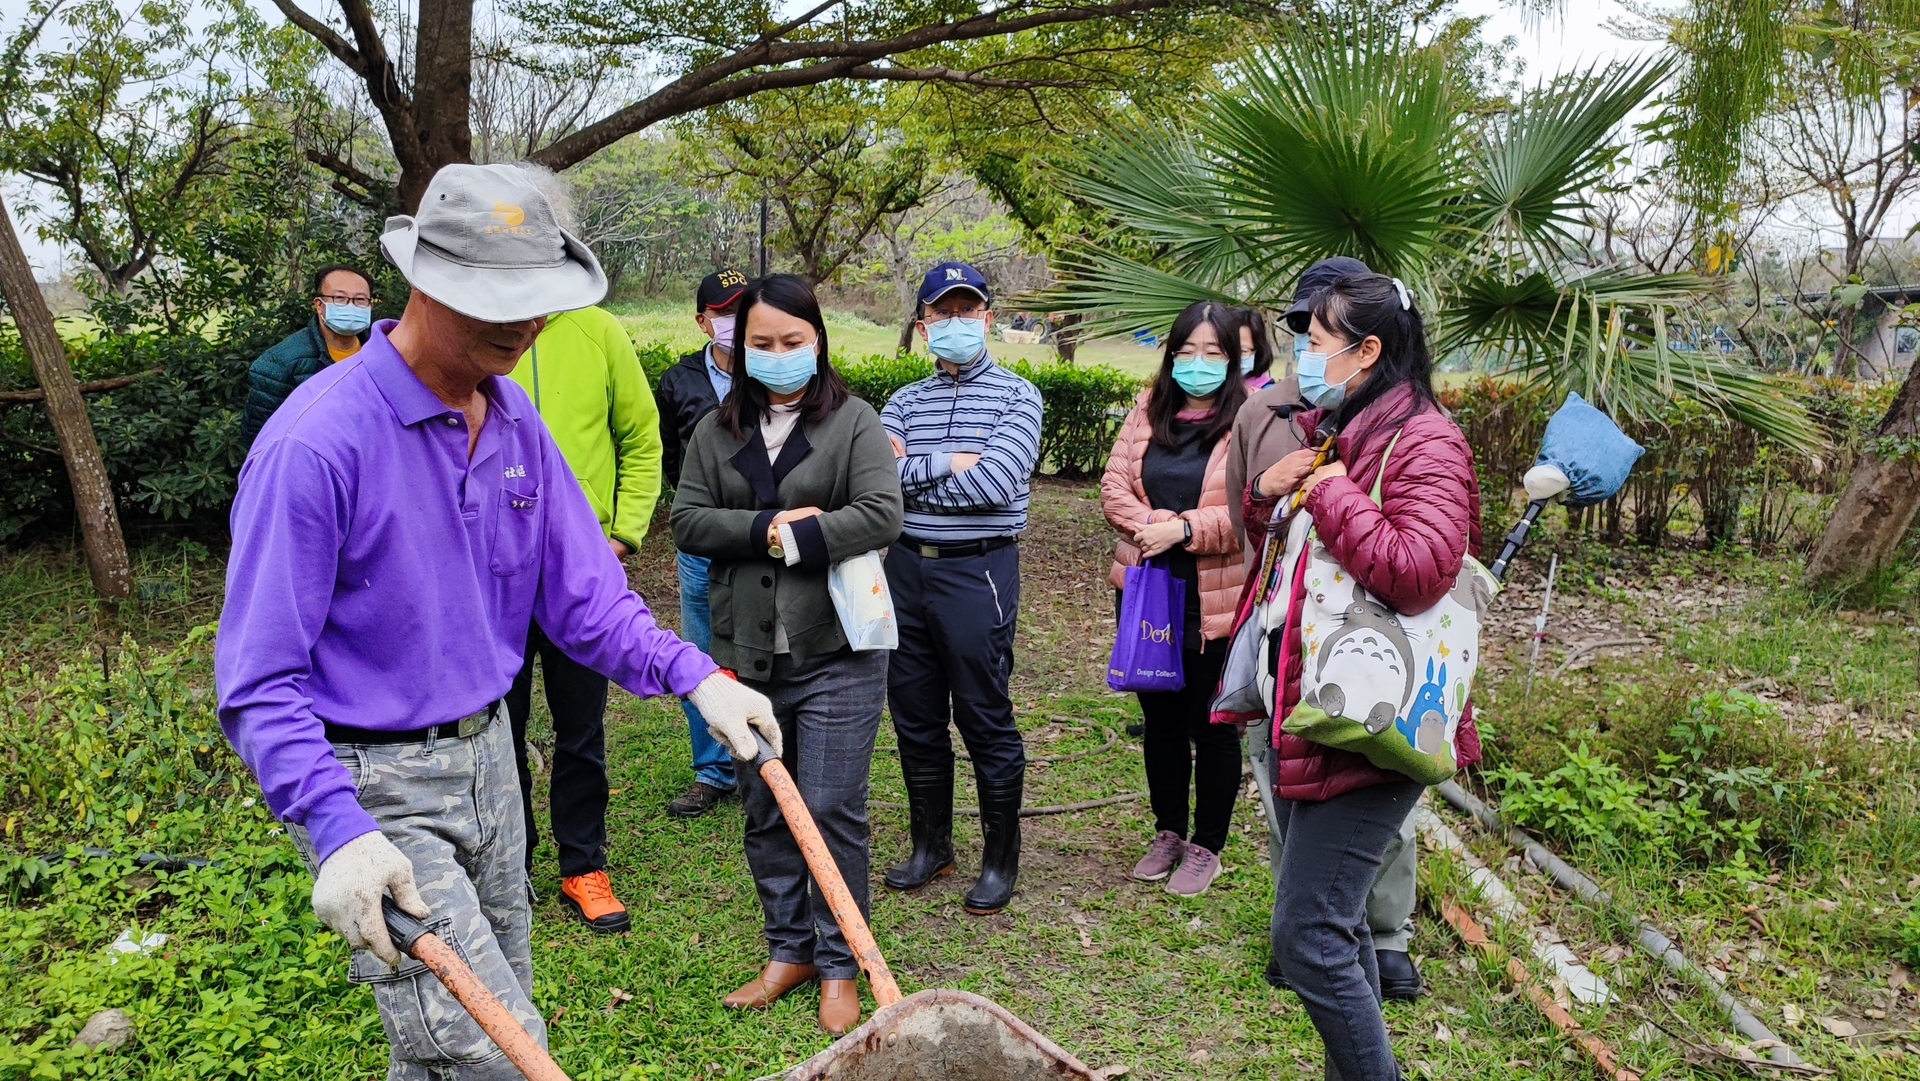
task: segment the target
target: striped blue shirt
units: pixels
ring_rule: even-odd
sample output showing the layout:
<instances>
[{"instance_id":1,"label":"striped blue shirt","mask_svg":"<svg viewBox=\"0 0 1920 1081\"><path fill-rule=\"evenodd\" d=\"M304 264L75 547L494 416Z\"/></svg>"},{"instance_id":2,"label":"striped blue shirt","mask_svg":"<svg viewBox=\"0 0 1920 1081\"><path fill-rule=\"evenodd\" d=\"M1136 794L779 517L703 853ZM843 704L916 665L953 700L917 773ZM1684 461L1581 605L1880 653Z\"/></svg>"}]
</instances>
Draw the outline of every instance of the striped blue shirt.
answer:
<instances>
[{"instance_id":1,"label":"striped blue shirt","mask_svg":"<svg viewBox=\"0 0 1920 1081\"><path fill-rule=\"evenodd\" d=\"M994 362L985 352L955 375L938 366L934 375L896 391L881 413L884 428L907 449L899 464L905 507L904 534L939 545L1019 535L1026 528L1030 491L1029 478L1038 463L1042 413L1042 399L1033 384ZM954 454L980 454L979 463L957 474L950 468Z\"/></svg>"}]
</instances>

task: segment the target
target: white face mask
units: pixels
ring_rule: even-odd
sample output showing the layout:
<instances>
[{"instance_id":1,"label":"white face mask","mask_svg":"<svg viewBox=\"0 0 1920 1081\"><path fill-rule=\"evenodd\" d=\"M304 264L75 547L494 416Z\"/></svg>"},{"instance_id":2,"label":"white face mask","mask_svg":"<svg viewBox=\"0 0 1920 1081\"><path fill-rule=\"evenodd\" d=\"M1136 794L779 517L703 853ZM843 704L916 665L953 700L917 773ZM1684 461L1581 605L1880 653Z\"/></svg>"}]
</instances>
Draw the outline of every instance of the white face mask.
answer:
<instances>
[{"instance_id":1,"label":"white face mask","mask_svg":"<svg viewBox=\"0 0 1920 1081\"><path fill-rule=\"evenodd\" d=\"M733 345L737 320L737 315L710 315L708 318L714 343L724 350L731 352Z\"/></svg>"}]
</instances>

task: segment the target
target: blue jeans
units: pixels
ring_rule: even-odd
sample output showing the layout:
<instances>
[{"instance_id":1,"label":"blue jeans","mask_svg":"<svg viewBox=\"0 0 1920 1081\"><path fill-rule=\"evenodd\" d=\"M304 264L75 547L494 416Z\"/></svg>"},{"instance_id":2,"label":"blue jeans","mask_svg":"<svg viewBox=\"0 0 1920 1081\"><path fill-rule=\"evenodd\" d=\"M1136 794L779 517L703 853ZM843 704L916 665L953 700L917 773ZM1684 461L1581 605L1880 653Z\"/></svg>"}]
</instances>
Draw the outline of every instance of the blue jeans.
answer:
<instances>
[{"instance_id":1,"label":"blue jeans","mask_svg":"<svg viewBox=\"0 0 1920 1081\"><path fill-rule=\"evenodd\" d=\"M710 651L712 636L708 594L708 559L682 552L677 555L681 612L681 637L705 652ZM703 718L691 702L683 699L681 703L688 722L696 780L718 789L731 791L737 783L732 757L726 748L712 737Z\"/></svg>"}]
</instances>

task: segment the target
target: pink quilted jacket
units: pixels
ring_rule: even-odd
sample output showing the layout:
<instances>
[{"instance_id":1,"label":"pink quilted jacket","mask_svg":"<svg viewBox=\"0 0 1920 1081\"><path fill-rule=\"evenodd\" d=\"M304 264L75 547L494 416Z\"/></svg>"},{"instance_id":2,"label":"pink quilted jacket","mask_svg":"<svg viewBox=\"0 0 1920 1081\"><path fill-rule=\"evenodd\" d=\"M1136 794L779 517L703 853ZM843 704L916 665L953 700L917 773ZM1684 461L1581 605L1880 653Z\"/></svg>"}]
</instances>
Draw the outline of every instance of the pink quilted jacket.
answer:
<instances>
[{"instance_id":1,"label":"pink quilted jacket","mask_svg":"<svg viewBox=\"0 0 1920 1081\"><path fill-rule=\"evenodd\" d=\"M1437 604L1453 585L1465 555L1480 553L1480 501L1471 453L1460 428L1443 412L1429 408L1406 421L1387 465L1379 507L1369 495L1394 430L1385 424L1405 413L1412 393L1404 389L1385 396L1352 421L1336 440L1339 461L1347 462L1348 476L1327 479L1313 489L1304 503L1330 553L1364 587L1399 612L1417 614ZM1330 748L1276 730L1279 759L1274 793L1289 800L1326 800L1352 790L1405 777L1374 766L1360 754ZM1299 621L1300 597L1296 587L1282 648L1283 677L1276 716L1285 719L1300 701L1303 666ZM1464 769L1482 756L1470 704L1457 731L1457 761ZM1254 499L1249 484L1244 511L1250 534L1262 536L1277 499ZM1294 418L1308 440L1325 413L1313 409Z\"/></svg>"},{"instance_id":2,"label":"pink quilted jacket","mask_svg":"<svg viewBox=\"0 0 1920 1081\"><path fill-rule=\"evenodd\" d=\"M1141 564L1141 552L1130 538L1141 525L1181 517L1192 522L1193 540L1187 550L1195 554L1201 593L1202 636L1209 640L1227 638L1232 626L1244 576L1240 539L1229 514L1225 477L1231 434L1222 437L1211 454L1198 508L1181 515L1149 507L1142 482L1142 464L1153 433L1145 410L1150 390L1141 393L1122 426L1101 483L1103 513L1121 535L1109 578L1115 589L1123 587L1125 568Z\"/></svg>"}]
</instances>

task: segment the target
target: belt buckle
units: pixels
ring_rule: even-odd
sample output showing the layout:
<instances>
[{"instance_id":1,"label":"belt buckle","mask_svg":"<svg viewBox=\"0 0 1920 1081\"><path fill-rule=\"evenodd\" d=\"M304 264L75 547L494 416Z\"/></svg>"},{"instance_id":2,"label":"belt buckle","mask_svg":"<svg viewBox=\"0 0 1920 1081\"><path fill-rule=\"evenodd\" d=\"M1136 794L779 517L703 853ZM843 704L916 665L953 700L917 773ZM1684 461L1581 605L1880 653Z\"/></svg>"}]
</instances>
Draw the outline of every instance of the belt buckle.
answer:
<instances>
[{"instance_id":1,"label":"belt buckle","mask_svg":"<svg viewBox=\"0 0 1920 1081\"><path fill-rule=\"evenodd\" d=\"M931 559L937 559L941 558L941 552L940 548L930 545L919 545L918 550L922 558Z\"/></svg>"},{"instance_id":2,"label":"belt buckle","mask_svg":"<svg viewBox=\"0 0 1920 1081\"><path fill-rule=\"evenodd\" d=\"M493 718L493 707L489 706L486 710L461 719L458 723L457 736L461 738L471 737L485 731L489 726Z\"/></svg>"}]
</instances>

